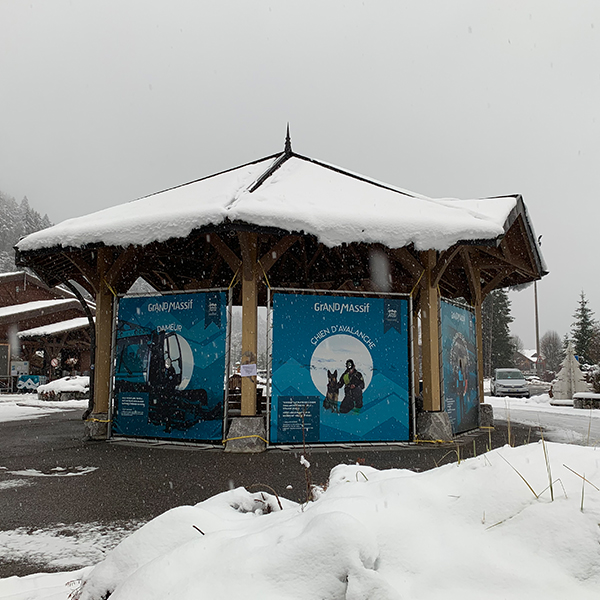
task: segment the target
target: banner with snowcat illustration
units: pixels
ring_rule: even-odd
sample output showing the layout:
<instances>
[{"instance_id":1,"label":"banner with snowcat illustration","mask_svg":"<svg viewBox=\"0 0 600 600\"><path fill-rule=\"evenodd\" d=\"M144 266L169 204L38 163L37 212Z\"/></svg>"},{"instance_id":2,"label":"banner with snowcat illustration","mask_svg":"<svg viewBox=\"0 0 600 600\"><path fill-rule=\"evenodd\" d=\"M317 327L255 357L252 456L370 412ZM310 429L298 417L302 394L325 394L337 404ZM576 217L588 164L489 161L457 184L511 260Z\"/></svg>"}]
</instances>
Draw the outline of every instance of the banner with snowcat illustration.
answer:
<instances>
[{"instance_id":1,"label":"banner with snowcat illustration","mask_svg":"<svg viewBox=\"0 0 600 600\"><path fill-rule=\"evenodd\" d=\"M113 398L112 433L125 436L205 441L221 440L223 431L223 408L226 343L226 298L224 292L204 292L154 296L134 296L121 298L118 307L115 353L115 381Z\"/></svg>"}]
</instances>

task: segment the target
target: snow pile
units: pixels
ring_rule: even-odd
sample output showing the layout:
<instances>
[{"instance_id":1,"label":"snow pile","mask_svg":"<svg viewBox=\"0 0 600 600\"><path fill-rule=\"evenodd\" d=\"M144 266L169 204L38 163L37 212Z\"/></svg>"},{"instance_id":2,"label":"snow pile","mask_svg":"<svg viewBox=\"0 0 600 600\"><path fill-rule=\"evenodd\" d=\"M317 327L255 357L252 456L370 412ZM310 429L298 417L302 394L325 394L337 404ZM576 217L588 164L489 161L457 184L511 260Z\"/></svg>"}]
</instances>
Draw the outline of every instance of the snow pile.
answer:
<instances>
[{"instance_id":1,"label":"snow pile","mask_svg":"<svg viewBox=\"0 0 600 600\"><path fill-rule=\"evenodd\" d=\"M515 407L513 408L526 407L541 407L551 409L552 407L550 403L552 399L548 393L542 393L526 398L506 396L485 396L485 402L492 405L494 407L494 411L498 408Z\"/></svg>"},{"instance_id":2,"label":"snow pile","mask_svg":"<svg viewBox=\"0 0 600 600\"><path fill-rule=\"evenodd\" d=\"M38 397L45 400L54 400L62 398L69 399L76 397L83 397L89 393L89 376L70 376L55 380L47 384L41 385L37 388Z\"/></svg>"},{"instance_id":3,"label":"snow pile","mask_svg":"<svg viewBox=\"0 0 600 600\"><path fill-rule=\"evenodd\" d=\"M600 575L600 450L542 442L517 448L505 447L482 456L422 473L399 470L378 471L370 467L341 465L332 470L328 488L313 502L300 506L265 493L251 494L241 488L221 494L199 504L176 508L158 517L128 537L84 577L83 584L74 597L83 600L99 599L110 595L111 600L147 600L207 598L316 599L459 599L542 598L549 600L576 597L580 600L598 598ZM553 484L550 491L546 454L549 458Z\"/></svg>"},{"instance_id":4,"label":"snow pile","mask_svg":"<svg viewBox=\"0 0 600 600\"><path fill-rule=\"evenodd\" d=\"M26 237L16 245L21 252L56 246L81 247L91 243L126 246L133 244L143 245L176 237L186 237L195 228L237 221L314 235L327 246L336 246L345 242L381 243L393 249L413 243L417 250L435 249L442 250L461 240L495 239L504 234L504 225L509 214L517 205L517 198L513 196L474 200L432 199L402 190L299 155L293 155L285 160L275 156L149 196L88 215L72 219ZM270 172L276 162L280 167Z\"/></svg>"}]
</instances>

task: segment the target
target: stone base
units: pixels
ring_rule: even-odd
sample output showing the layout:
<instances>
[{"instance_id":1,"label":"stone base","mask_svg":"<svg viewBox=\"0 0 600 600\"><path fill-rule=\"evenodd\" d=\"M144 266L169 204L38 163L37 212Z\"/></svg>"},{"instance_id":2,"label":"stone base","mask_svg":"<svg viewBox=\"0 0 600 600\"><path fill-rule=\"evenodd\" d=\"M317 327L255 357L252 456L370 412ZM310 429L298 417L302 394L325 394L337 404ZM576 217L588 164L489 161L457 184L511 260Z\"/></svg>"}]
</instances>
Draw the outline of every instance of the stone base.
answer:
<instances>
[{"instance_id":1,"label":"stone base","mask_svg":"<svg viewBox=\"0 0 600 600\"><path fill-rule=\"evenodd\" d=\"M484 404L479 404L479 428L490 428L494 426L493 408L492 405L483 403Z\"/></svg>"},{"instance_id":2,"label":"stone base","mask_svg":"<svg viewBox=\"0 0 600 600\"><path fill-rule=\"evenodd\" d=\"M265 451L266 447L266 429L264 417L257 416L251 417L237 417L233 418L227 434L227 439L225 447L225 452L242 453L257 453Z\"/></svg>"},{"instance_id":3,"label":"stone base","mask_svg":"<svg viewBox=\"0 0 600 600\"><path fill-rule=\"evenodd\" d=\"M108 417L107 413L92 413L84 422L84 440L106 440L108 437Z\"/></svg>"},{"instance_id":4,"label":"stone base","mask_svg":"<svg viewBox=\"0 0 600 600\"><path fill-rule=\"evenodd\" d=\"M577 409L600 409L600 394L594 393L582 393L580 392L573 395L573 407Z\"/></svg>"},{"instance_id":5,"label":"stone base","mask_svg":"<svg viewBox=\"0 0 600 600\"><path fill-rule=\"evenodd\" d=\"M432 440L451 441L453 437L452 427L447 412L422 412L417 415L417 438L421 440Z\"/></svg>"}]
</instances>

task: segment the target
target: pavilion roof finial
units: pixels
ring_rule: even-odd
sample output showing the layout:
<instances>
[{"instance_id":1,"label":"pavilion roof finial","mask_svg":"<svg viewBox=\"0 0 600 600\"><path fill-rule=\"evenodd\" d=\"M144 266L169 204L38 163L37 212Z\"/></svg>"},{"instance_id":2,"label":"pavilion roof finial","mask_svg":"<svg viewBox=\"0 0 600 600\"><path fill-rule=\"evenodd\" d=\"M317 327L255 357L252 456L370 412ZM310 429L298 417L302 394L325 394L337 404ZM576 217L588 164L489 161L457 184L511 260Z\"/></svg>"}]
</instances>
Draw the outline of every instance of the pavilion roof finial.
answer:
<instances>
[{"instance_id":1,"label":"pavilion roof finial","mask_svg":"<svg viewBox=\"0 0 600 600\"><path fill-rule=\"evenodd\" d=\"M286 137L285 142L285 146L284 150L285 154L291 154L292 152L291 140L290 136L289 123L288 121L287 126Z\"/></svg>"}]
</instances>

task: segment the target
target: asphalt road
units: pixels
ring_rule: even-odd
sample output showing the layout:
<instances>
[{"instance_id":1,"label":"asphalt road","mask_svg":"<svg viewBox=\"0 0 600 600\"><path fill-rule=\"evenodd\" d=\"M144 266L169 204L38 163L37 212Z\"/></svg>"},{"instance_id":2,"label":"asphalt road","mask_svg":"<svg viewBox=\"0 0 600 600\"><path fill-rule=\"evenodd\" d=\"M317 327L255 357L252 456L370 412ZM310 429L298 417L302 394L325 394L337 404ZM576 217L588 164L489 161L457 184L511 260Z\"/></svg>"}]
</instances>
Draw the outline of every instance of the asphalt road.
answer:
<instances>
[{"instance_id":1,"label":"asphalt road","mask_svg":"<svg viewBox=\"0 0 600 600\"><path fill-rule=\"evenodd\" d=\"M23 527L33 529L63 524L148 520L176 506L194 504L232 487L243 486L252 491L273 489L279 495L299 502L306 501L306 472L299 462L302 449L272 449L260 454L229 454L218 448L200 448L169 444L134 443L121 441L99 442L82 441L83 429L80 409L24 421L0 422L0 532ZM345 448L341 447L313 448L307 452L312 483L325 485L331 468L340 463L360 463L381 469L398 468L422 471L456 460L459 452L462 459L485 452L491 439L492 448L507 444L506 425L498 421L494 430L478 431L460 436L456 442L445 444L406 444ZM39 572L39 565L11 562L0 557L0 578ZM516 445L535 440L530 428L512 425L512 433ZM10 486L15 479L27 479L28 485Z\"/></svg>"}]
</instances>

